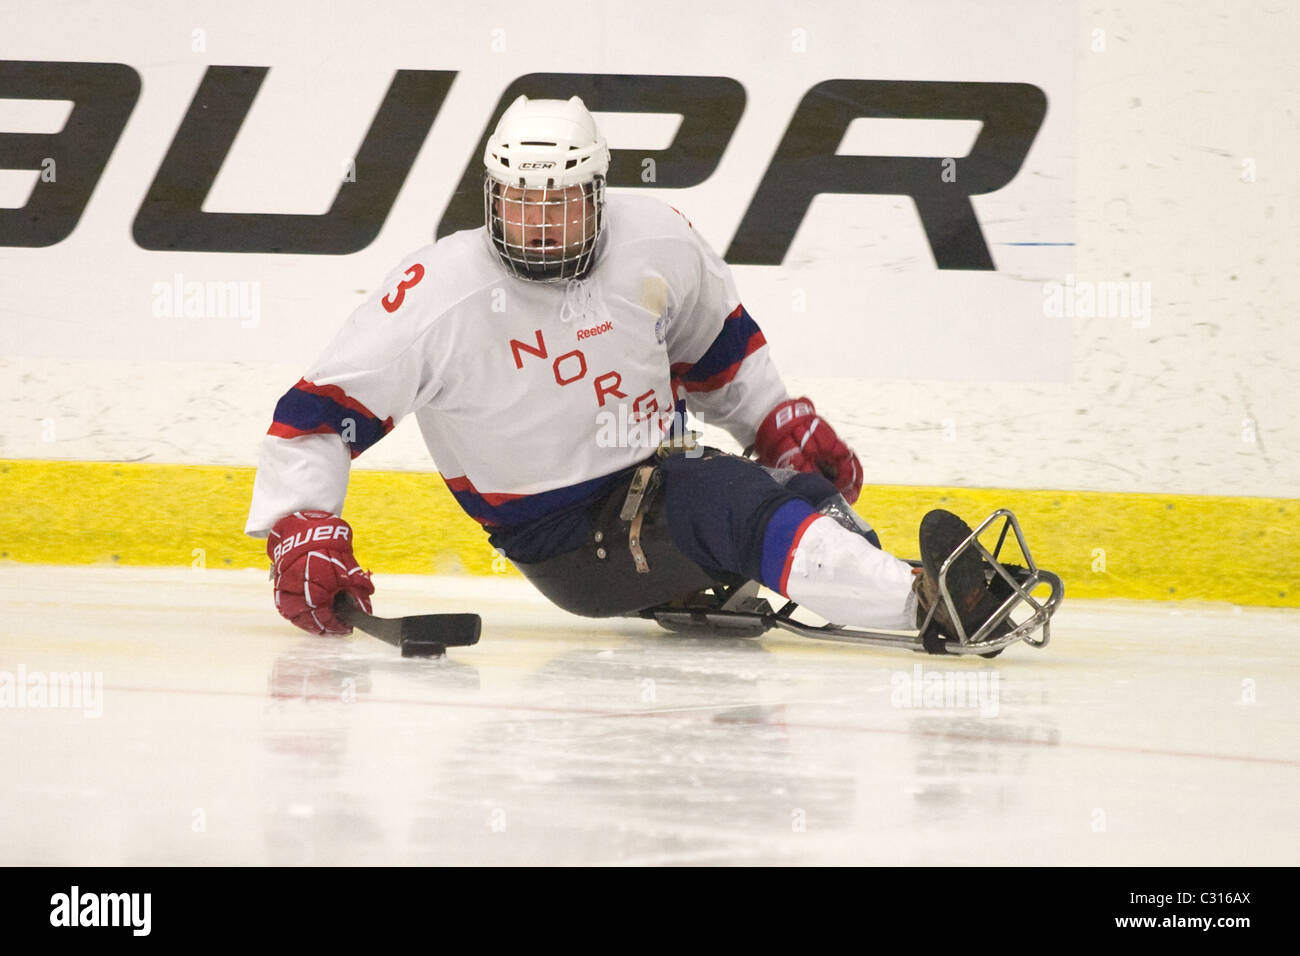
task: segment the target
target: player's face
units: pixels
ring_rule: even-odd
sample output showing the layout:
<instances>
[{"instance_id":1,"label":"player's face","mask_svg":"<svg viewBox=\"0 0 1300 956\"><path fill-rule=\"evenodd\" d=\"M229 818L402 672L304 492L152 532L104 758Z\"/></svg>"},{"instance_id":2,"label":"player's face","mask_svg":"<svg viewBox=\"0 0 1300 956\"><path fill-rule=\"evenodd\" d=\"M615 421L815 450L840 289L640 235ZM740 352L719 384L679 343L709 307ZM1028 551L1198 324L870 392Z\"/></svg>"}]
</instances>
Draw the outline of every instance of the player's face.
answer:
<instances>
[{"instance_id":1,"label":"player's face","mask_svg":"<svg viewBox=\"0 0 1300 956\"><path fill-rule=\"evenodd\" d=\"M524 259L536 257L544 260L575 256L581 252L584 243L595 231L594 203L588 198L585 186L576 185L561 189L527 189L514 186L503 189L497 199L497 212L502 224L503 238L508 248L523 250Z\"/></svg>"}]
</instances>

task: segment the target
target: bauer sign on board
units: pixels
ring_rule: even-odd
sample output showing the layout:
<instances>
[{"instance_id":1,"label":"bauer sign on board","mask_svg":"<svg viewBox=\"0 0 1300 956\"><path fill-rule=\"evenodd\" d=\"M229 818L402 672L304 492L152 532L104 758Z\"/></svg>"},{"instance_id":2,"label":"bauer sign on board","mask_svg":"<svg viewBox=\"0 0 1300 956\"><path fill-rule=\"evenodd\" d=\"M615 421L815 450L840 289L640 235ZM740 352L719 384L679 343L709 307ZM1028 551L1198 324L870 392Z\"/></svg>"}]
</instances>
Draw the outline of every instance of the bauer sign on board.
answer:
<instances>
[{"instance_id":1,"label":"bauer sign on board","mask_svg":"<svg viewBox=\"0 0 1300 956\"><path fill-rule=\"evenodd\" d=\"M402 6L402 30L378 14L331 26L305 16L275 45L237 28L240 3L188 27L166 11L125 12L127 42L100 49L94 28L9 43L0 70L0 216L0 251L18 285L9 291L62 317L51 325L25 323L18 347L28 354L277 359L322 341L398 256L435 237L481 224L481 147L498 114L516 96L582 96L604 125L613 150L609 187L655 191L683 211L735 270L743 298L792 374L1057 379L1068 373L1066 326L1044 309L1040 286L1072 271L1072 4L1026 4L1021 25L1039 41L1029 46L946 4L913 4L904 20L897 11L845 3L786 23L749 17L734 22L726 40L671 27L672 3L656 5L656 17L626 22L643 43L633 55L609 28L575 48L560 27L488 25L468 11L449 22L425 8ZM150 289L180 273L197 281L256 283L260 319L185 327L151 309ZM1012 337L1031 346L1012 355L998 345ZM60 292L52 299L41 276L60 275ZM341 56L322 71L321 49ZM480 56L465 55L481 31Z\"/></svg>"}]
</instances>

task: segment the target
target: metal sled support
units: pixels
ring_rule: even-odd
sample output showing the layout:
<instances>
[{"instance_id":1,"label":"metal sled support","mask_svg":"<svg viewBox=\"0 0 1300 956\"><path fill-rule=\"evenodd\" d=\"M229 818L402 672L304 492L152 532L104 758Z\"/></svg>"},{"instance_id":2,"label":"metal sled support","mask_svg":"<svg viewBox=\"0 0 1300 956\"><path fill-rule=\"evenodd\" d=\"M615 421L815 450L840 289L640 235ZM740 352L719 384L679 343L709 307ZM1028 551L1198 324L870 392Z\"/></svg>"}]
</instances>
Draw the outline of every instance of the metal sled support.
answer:
<instances>
[{"instance_id":1,"label":"metal sled support","mask_svg":"<svg viewBox=\"0 0 1300 956\"><path fill-rule=\"evenodd\" d=\"M939 589L961 634L943 645L948 654L995 656L1008 646L1021 641L1041 649L1050 641L1050 619L1064 597L1064 587L1058 575L1040 568L1034 562L1016 517L1008 510L1000 509L981 522L940 568ZM888 632L829 624L816 626L792 619L798 605L791 601L775 612L767 601L757 596L759 585L754 581L732 589L715 588L716 593L699 595L700 600L649 609L641 613L670 630L724 636L751 637L775 627L813 639L924 651L920 628L914 632ZM965 635L947 589L947 571L959 555L972 548L978 549L985 562L990 591L1004 599L996 612L972 635ZM1011 531L1026 565L1004 563L1003 550ZM991 551L978 539L1001 519L996 546ZM1033 595L1044 587L1050 590L1046 595ZM920 561L910 561L917 568Z\"/></svg>"},{"instance_id":2,"label":"metal sled support","mask_svg":"<svg viewBox=\"0 0 1300 956\"><path fill-rule=\"evenodd\" d=\"M1058 575L1039 569L1034 561L1018 521L1008 509L999 509L983 521L942 566L939 577L940 590L959 631L959 643L964 649L958 653L978 653L1007 646L1020 640L1040 648L1046 646L1050 639L1050 618L1064 597L1064 587ZM949 569L958 556L973 547L978 550L986 563L992 593L1006 595L1000 609L972 635L966 635L946 586L946 577ZM1008 532L1014 530L1017 545L1025 561L1025 567L1004 564L1001 558ZM980 535L1000 519L1004 520L994 550L990 553L979 540ZM1050 594L1041 602L1033 597L1033 591L1044 582L1050 587ZM1026 606L1033 610L1029 616L1017 622L1012 614ZM1012 631L1000 637L994 637L1005 621L1011 623Z\"/></svg>"}]
</instances>

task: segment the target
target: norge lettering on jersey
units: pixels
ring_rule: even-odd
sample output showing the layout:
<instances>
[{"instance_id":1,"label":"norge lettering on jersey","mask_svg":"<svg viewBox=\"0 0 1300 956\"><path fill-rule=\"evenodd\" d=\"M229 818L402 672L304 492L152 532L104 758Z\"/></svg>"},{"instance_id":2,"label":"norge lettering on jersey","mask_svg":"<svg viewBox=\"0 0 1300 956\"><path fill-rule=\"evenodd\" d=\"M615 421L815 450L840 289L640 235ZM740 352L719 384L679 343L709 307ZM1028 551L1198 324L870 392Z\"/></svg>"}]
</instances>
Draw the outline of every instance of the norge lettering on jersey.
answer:
<instances>
[{"instance_id":1,"label":"norge lettering on jersey","mask_svg":"<svg viewBox=\"0 0 1300 956\"><path fill-rule=\"evenodd\" d=\"M729 430L741 444L751 443L760 415L788 397L758 327L742 307L728 268L677 211L649 197L619 195L608 198L606 231L590 276L570 283L539 283L513 278L501 268L484 228L459 232L410 255L354 314L308 373L279 401L263 450L247 531L263 534L279 516L304 507L343 507L350 458L363 453L404 417L414 413L437 467L464 510L487 527L514 526L585 499L601 479L646 458L645 441L602 441L601 426L611 415L632 424L653 421L660 435L667 430L677 398L684 398L690 410ZM326 484L307 487L286 476L310 473Z\"/></svg>"}]
</instances>

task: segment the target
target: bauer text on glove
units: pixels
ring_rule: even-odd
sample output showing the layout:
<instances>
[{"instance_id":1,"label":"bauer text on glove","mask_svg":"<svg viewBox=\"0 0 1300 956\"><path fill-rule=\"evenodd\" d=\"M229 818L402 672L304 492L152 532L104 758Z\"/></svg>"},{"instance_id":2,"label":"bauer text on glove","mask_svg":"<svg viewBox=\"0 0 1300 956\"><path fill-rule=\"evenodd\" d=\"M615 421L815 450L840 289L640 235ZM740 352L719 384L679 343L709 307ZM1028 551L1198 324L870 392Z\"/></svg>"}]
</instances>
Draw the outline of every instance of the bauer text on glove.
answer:
<instances>
[{"instance_id":1,"label":"bauer text on glove","mask_svg":"<svg viewBox=\"0 0 1300 956\"><path fill-rule=\"evenodd\" d=\"M766 417L758 429L754 446L758 461L767 467L790 468L805 472L818 470L836 485L837 489L850 504L857 500L864 475L858 457L836 434L829 424L818 416L812 403L806 396L781 402Z\"/></svg>"},{"instance_id":2,"label":"bauer text on glove","mask_svg":"<svg viewBox=\"0 0 1300 956\"><path fill-rule=\"evenodd\" d=\"M267 552L273 563L274 599L279 613L298 627L316 634L347 634L352 630L335 617L332 603L340 592L348 592L365 612L371 612L370 596L374 590L369 574L358 566L353 554L351 525L339 517L324 511L298 511L276 522L268 537Z\"/></svg>"}]
</instances>

